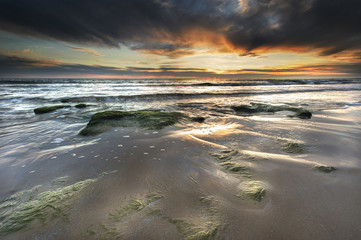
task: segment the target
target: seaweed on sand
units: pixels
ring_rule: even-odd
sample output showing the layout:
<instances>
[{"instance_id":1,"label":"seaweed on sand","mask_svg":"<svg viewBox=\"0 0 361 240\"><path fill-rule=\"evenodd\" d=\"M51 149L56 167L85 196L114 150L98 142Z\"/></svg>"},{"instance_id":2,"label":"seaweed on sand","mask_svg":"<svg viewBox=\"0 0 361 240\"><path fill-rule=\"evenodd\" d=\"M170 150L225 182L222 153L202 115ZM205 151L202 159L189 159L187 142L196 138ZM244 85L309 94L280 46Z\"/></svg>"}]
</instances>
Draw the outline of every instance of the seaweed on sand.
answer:
<instances>
[{"instance_id":1,"label":"seaweed on sand","mask_svg":"<svg viewBox=\"0 0 361 240\"><path fill-rule=\"evenodd\" d=\"M174 218L164 215L160 209L156 209L149 213L150 214L156 215L161 218L166 220L175 226L177 230L182 236L186 240L203 240L214 239L221 225L220 225L218 217L216 214L217 213L217 209L211 206L213 202L213 198L209 196L206 196L199 199L201 207L204 211L201 217L199 216L195 216L191 217L186 220L184 219Z\"/></svg>"},{"instance_id":2,"label":"seaweed on sand","mask_svg":"<svg viewBox=\"0 0 361 240\"><path fill-rule=\"evenodd\" d=\"M22 194L19 197L15 196L9 198L4 202L9 202L9 199L18 199L12 202L11 206L0 213L0 233L7 233L17 231L27 226L31 222L36 219L45 222L48 216L52 215L53 217L66 216L65 210L70 208L69 204L80 194L80 192L90 184L96 181L96 179L88 179L65 187L47 191L31 197L22 201L20 198Z\"/></svg>"},{"instance_id":3,"label":"seaweed on sand","mask_svg":"<svg viewBox=\"0 0 361 240\"><path fill-rule=\"evenodd\" d=\"M158 191L153 191L146 194L142 194L136 198L132 197L127 203L128 204L123 204L113 212L109 213L108 217L111 222L99 224L92 229L87 229L86 234L87 235L82 238L87 239L91 238L92 239L117 239L121 238L121 231L119 231L119 222L124 218L130 215L140 212L148 206L164 196ZM155 210L151 210L151 214L155 214Z\"/></svg>"},{"instance_id":4,"label":"seaweed on sand","mask_svg":"<svg viewBox=\"0 0 361 240\"><path fill-rule=\"evenodd\" d=\"M119 221L124 217L135 212L141 211L143 209L152 203L163 197L159 192L153 191L155 192L149 192L145 197L145 199L140 199L132 198L129 202L128 204L124 205L117 209L113 212L109 214L109 217L114 221Z\"/></svg>"},{"instance_id":5,"label":"seaweed on sand","mask_svg":"<svg viewBox=\"0 0 361 240\"><path fill-rule=\"evenodd\" d=\"M332 166L322 165L317 165L312 168L314 169L325 173L329 173L334 171L337 170L336 168Z\"/></svg>"},{"instance_id":6,"label":"seaweed on sand","mask_svg":"<svg viewBox=\"0 0 361 240\"><path fill-rule=\"evenodd\" d=\"M236 162L231 161L228 161L220 163L221 166L226 169L233 173L235 173L239 174L243 177L246 178L250 178L251 176L248 171L247 167L244 165L240 164Z\"/></svg>"},{"instance_id":7,"label":"seaweed on sand","mask_svg":"<svg viewBox=\"0 0 361 240\"><path fill-rule=\"evenodd\" d=\"M289 142L287 143L282 146L282 150L288 153L301 153L305 151L305 148L304 144L300 143L293 142Z\"/></svg>"},{"instance_id":8,"label":"seaweed on sand","mask_svg":"<svg viewBox=\"0 0 361 240\"><path fill-rule=\"evenodd\" d=\"M266 189L264 188L264 184L260 181L244 181L246 182L242 182L239 186L240 194L237 196L242 197L248 197L254 200L261 201L264 197L266 193Z\"/></svg>"},{"instance_id":9,"label":"seaweed on sand","mask_svg":"<svg viewBox=\"0 0 361 240\"><path fill-rule=\"evenodd\" d=\"M236 150L223 150L219 153L215 153L211 154L214 158L216 158L217 161L222 162L228 161L232 159L232 157L238 154L238 151Z\"/></svg>"},{"instance_id":10,"label":"seaweed on sand","mask_svg":"<svg viewBox=\"0 0 361 240\"><path fill-rule=\"evenodd\" d=\"M230 172L239 174L243 177L245 178L249 178L251 177L246 166L237 162L237 161L232 160L234 156L238 155L239 153L238 151L234 150L223 150L219 153L215 153L211 154L219 163L219 165L223 167L225 169L230 171Z\"/></svg>"},{"instance_id":11,"label":"seaweed on sand","mask_svg":"<svg viewBox=\"0 0 361 240\"><path fill-rule=\"evenodd\" d=\"M178 112L147 111L124 112L122 111L106 111L94 114L89 122L85 128L81 130L79 134L85 136L91 135L95 135L106 131L114 127L140 127L146 129L161 129L175 124L187 116L182 113Z\"/></svg>"},{"instance_id":12,"label":"seaweed on sand","mask_svg":"<svg viewBox=\"0 0 361 240\"><path fill-rule=\"evenodd\" d=\"M56 105L54 106L49 106L37 108L34 109L34 113L37 114L41 114L48 113L54 111L58 109L67 108L72 107L68 105Z\"/></svg>"}]
</instances>

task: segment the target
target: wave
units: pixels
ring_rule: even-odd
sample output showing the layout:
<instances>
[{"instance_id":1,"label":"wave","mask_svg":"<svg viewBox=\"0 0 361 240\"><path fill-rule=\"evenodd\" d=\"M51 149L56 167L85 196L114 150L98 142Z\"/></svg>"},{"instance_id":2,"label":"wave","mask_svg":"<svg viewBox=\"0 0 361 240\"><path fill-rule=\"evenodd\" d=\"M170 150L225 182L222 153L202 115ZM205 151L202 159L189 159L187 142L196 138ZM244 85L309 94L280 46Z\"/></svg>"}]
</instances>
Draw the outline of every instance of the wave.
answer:
<instances>
[{"instance_id":1,"label":"wave","mask_svg":"<svg viewBox=\"0 0 361 240\"><path fill-rule=\"evenodd\" d=\"M342 92L357 91L361 91L361 88L339 89L336 88L332 89L318 89L296 90L288 90L265 92L248 92L244 91L240 92L232 92L228 93L224 92L218 93L211 92L201 93L163 93L151 94L131 95L109 96L93 96L75 97L58 99L54 99L53 101L72 102L115 102L131 100L137 100L156 101L170 99L202 98L213 97L235 97L239 96L260 95L284 94L301 93L324 92Z\"/></svg>"},{"instance_id":2,"label":"wave","mask_svg":"<svg viewBox=\"0 0 361 240\"><path fill-rule=\"evenodd\" d=\"M53 78L47 79L39 78L41 79L0 79L0 85L9 84L18 84L22 85L33 84L123 84L130 84L128 86L132 86L137 85L147 87L168 87L172 86L176 87L197 86L205 87L222 86L253 86L276 85L317 85L321 84L325 85L340 84L357 84L361 83L361 79L357 78L341 79L297 79L279 80L275 79L257 80L234 80L212 81L190 80L158 79L51 79Z\"/></svg>"}]
</instances>

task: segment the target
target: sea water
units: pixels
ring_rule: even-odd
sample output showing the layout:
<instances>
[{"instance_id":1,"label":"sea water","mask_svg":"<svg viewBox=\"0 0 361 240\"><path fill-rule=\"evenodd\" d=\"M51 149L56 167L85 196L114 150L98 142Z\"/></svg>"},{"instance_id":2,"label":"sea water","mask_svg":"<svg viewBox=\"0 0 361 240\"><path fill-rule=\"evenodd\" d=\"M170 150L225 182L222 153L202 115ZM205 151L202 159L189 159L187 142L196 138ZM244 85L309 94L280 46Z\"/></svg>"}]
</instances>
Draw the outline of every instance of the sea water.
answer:
<instances>
[{"instance_id":1,"label":"sea water","mask_svg":"<svg viewBox=\"0 0 361 240\"><path fill-rule=\"evenodd\" d=\"M87 123L93 114L100 111L115 110L131 111L136 110L188 111L187 114L200 116L211 114L212 109L222 107L226 108L233 105L249 104L253 102L269 104L286 104L307 109L313 112L331 109L341 109L361 105L361 79L314 79L292 80L213 80L191 79L180 80L170 79L150 79L144 80L121 79L0 79L0 163L19 162L38 158L40 149L51 149L56 148L64 142L74 142L78 144L85 140L76 135ZM34 114L34 108L54 105L69 105L70 107L39 115ZM73 106L82 102L88 107L79 109ZM185 109L181 107L186 105L191 107Z\"/></svg>"}]
</instances>

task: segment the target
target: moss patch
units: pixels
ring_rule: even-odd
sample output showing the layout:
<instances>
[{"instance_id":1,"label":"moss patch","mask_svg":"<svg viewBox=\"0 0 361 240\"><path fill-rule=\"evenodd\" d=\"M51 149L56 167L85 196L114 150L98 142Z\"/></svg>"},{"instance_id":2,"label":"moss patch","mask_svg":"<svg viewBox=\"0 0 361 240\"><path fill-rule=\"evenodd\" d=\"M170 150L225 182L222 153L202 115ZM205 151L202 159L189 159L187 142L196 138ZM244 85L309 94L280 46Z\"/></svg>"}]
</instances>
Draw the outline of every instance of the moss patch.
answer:
<instances>
[{"instance_id":1,"label":"moss patch","mask_svg":"<svg viewBox=\"0 0 361 240\"><path fill-rule=\"evenodd\" d=\"M230 161L225 161L227 162L222 162L220 165L232 172L236 172L245 171L247 170L246 166L242 165L241 164Z\"/></svg>"},{"instance_id":2,"label":"moss patch","mask_svg":"<svg viewBox=\"0 0 361 240\"><path fill-rule=\"evenodd\" d=\"M219 163L219 165L223 167L225 169L233 173L236 173L245 178L249 178L251 177L246 166L237 162L233 160L232 161L233 157L239 154L239 152L235 150L223 150L219 152L221 153L215 153L211 154Z\"/></svg>"},{"instance_id":3,"label":"moss patch","mask_svg":"<svg viewBox=\"0 0 361 240\"><path fill-rule=\"evenodd\" d=\"M336 168L332 166L322 165L317 165L312 168L314 169L325 173L329 173L334 171L337 170Z\"/></svg>"},{"instance_id":4,"label":"moss patch","mask_svg":"<svg viewBox=\"0 0 361 240\"><path fill-rule=\"evenodd\" d=\"M52 179L51 185L56 186L63 186L71 179L67 176L63 176L65 177L59 177L53 180Z\"/></svg>"},{"instance_id":5,"label":"moss patch","mask_svg":"<svg viewBox=\"0 0 361 240\"><path fill-rule=\"evenodd\" d=\"M149 213L150 214L156 215L166 220L170 223L174 225L179 233L181 234L184 239L189 240L201 240L214 239L217 232L220 227L219 221L216 216L217 210L211 206L213 201L213 197L208 196L198 199L200 200L201 208L203 212L201 216L194 216L186 220L184 219L173 218L162 214L161 210L157 209Z\"/></svg>"},{"instance_id":6,"label":"moss patch","mask_svg":"<svg viewBox=\"0 0 361 240\"><path fill-rule=\"evenodd\" d=\"M174 224L181 235L185 237L186 240L207 240L213 238L216 234L219 227L219 225L214 225L214 223L213 222L209 222L203 227L198 227L191 223L186 222L185 220L177 219L168 219L170 223Z\"/></svg>"},{"instance_id":7,"label":"moss patch","mask_svg":"<svg viewBox=\"0 0 361 240\"><path fill-rule=\"evenodd\" d=\"M120 208L109 214L110 219L114 221L119 221L124 217L135 212L139 211L143 209L150 204L163 197L159 192L151 192L146 195L144 199L140 199L132 198L129 202L129 203L120 207Z\"/></svg>"},{"instance_id":8,"label":"moss patch","mask_svg":"<svg viewBox=\"0 0 361 240\"><path fill-rule=\"evenodd\" d=\"M161 129L175 124L187 116L179 112L172 112L150 111L123 112L121 111L107 111L94 114L89 122L85 128L78 133L85 136L98 134L108 130L114 127L140 127L146 129Z\"/></svg>"},{"instance_id":9,"label":"moss patch","mask_svg":"<svg viewBox=\"0 0 361 240\"><path fill-rule=\"evenodd\" d=\"M305 147L304 144L300 143L291 142L287 143L282 146L282 150L288 153L303 153L305 151Z\"/></svg>"},{"instance_id":10,"label":"moss patch","mask_svg":"<svg viewBox=\"0 0 361 240\"><path fill-rule=\"evenodd\" d=\"M110 239L108 240L117 239L121 239L121 231L119 231L119 223L124 218L130 215L140 212L149 205L154 202L163 197L161 193L157 191L153 191L146 194L142 194L137 197L139 198L132 198L125 204L122 203L120 207L108 215L108 219L107 224L100 224L94 228L93 226L87 229L86 234L87 235L82 238L87 239L89 238L94 239ZM146 214L154 214L158 215L159 211L155 210L151 210L151 212Z\"/></svg>"},{"instance_id":11,"label":"moss patch","mask_svg":"<svg viewBox=\"0 0 361 240\"><path fill-rule=\"evenodd\" d=\"M1 212L0 215L0 233L5 233L17 231L27 226L31 222L37 219L44 223L49 215L56 217L65 215L64 211L69 208L70 201L75 199L83 189L96 180L94 179L87 179L68 186L51 191L47 191L26 199L11 197L9 199L17 199L16 203L12 204L11 208ZM24 196L23 193L19 195ZM9 203L9 200L5 201Z\"/></svg>"},{"instance_id":12,"label":"moss patch","mask_svg":"<svg viewBox=\"0 0 361 240\"><path fill-rule=\"evenodd\" d=\"M242 197L248 197L252 199L257 201L261 201L264 197L266 193L266 190L263 183L259 181L244 181L246 182L242 182L239 186L240 194L237 196Z\"/></svg>"},{"instance_id":13,"label":"moss patch","mask_svg":"<svg viewBox=\"0 0 361 240\"><path fill-rule=\"evenodd\" d=\"M223 150L219 153L215 153L211 154L217 161L222 162L228 161L232 159L232 157L237 155L238 153L238 151L234 150Z\"/></svg>"},{"instance_id":14,"label":"moss patch","mask_svg":"<svg viewBox=\"0 0 361 240\"><path fill-rule=\"evenodd\" d=\"M37 114L42 114L52 112L58 109L67 108L72 106L66 105L57 105L55 106L50 106L38 108L34 109L34 113Z\"/></svg>"}]
</instances>

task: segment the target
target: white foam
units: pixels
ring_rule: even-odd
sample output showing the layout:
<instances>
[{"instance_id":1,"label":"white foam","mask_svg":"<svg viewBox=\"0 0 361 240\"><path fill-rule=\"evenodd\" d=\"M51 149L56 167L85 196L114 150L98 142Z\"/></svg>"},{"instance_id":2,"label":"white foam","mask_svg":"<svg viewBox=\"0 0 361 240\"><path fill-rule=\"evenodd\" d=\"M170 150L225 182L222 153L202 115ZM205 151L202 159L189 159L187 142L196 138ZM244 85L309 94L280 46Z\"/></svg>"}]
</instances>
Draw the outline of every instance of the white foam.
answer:
<instances>
[{"instance_id":1,"label":"white foam","mask_svg":"<svg viewBox=\"0 0 361 240\"><path fill-rule=\"evenodd\" d=\"M60 143L64 141L64 139L60 138L56 138L50 143L55 143L56 144Z\"/></svg>"}]
</instances>

